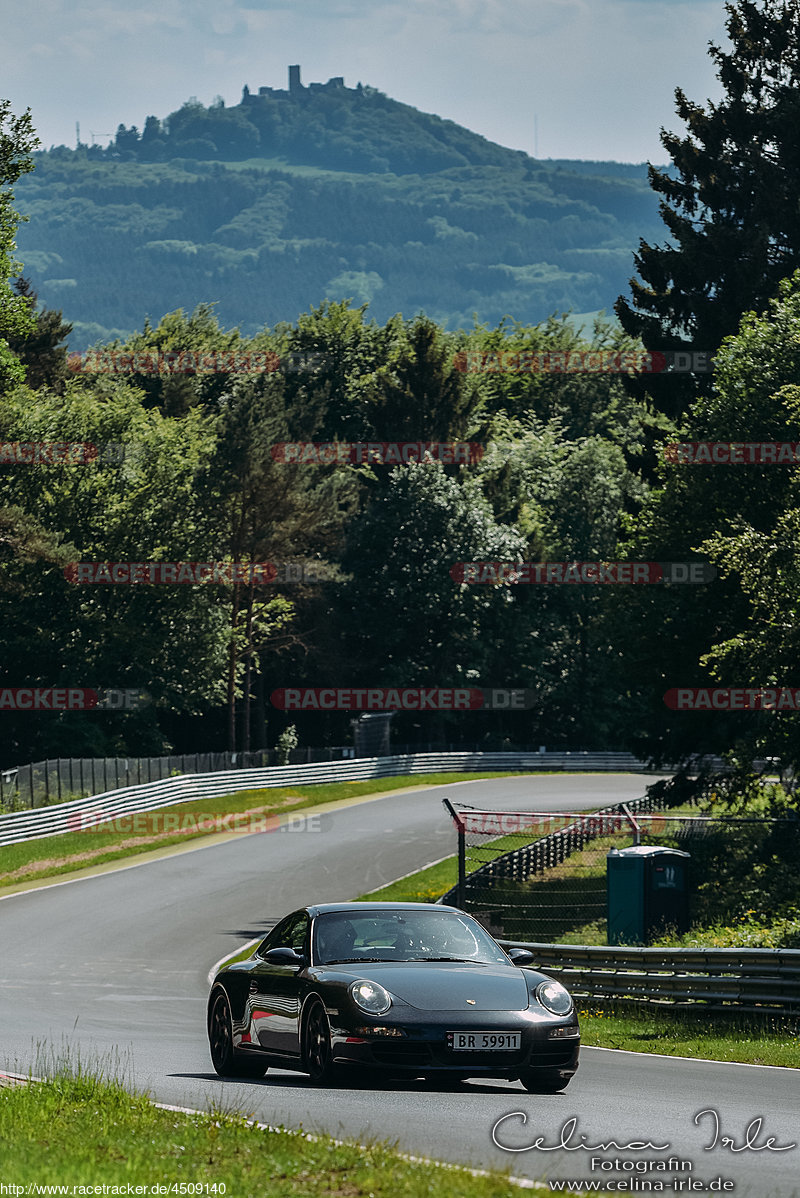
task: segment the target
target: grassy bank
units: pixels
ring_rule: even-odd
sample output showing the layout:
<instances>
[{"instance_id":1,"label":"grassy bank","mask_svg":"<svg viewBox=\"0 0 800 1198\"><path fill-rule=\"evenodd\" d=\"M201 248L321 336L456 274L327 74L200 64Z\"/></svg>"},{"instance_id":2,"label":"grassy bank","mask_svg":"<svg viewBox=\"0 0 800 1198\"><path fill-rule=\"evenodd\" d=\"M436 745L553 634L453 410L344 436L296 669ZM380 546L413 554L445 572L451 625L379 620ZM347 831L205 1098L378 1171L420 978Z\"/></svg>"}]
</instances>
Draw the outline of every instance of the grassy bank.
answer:
<instances>
[{"instance_id":1,"label":"grassy bank","mask_svg":"<svg viewBox=\"0 0 800 1198\"><path fill-rule=\"evenodd\" d=\"M303 1133L256 1128L240 1115L222 1111L189 1115L156 1108L145 1096L128 1093L119 1082L84 1074L58 1074L50 1082L0 1086L0 1135L4 1184L143 1186L185 1184L184 1193L199 1192L237 1198L260 1194L276 1198L428 1198L506 1198L519 1192L502 1174L474 1178L467 1170L408 1160L384 1145L339 1144L327 1137L307 1138Z\"/></svg>"},{"instance_id":2,"label":"grassy bank","mask_svg":"<svg viewBox=\"0 0 800 1198\"><path fill-rule=\"evenodd\" d=\"M727 1019L718 1015L681 1013L672 1015L669 1010L635 1013L618 1008L588 1010L579 1006L582 1043L590 1046L721 1061L800 1068L800 1037L797 1026L783 1025L777 1019L773 1027L760 1029L745 1026L743 1019Z\"/></svg>"}]
</instances>

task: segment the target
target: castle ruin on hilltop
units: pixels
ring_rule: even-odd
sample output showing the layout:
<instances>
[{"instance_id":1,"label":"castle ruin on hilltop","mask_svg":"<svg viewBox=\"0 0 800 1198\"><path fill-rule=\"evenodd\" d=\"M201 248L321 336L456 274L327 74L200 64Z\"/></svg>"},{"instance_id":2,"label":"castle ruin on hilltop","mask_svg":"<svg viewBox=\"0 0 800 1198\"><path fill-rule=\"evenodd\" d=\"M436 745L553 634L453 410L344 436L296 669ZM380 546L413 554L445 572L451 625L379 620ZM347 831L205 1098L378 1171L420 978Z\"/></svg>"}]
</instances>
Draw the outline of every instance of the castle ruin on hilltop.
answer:
<instances>
[{"instance_id":1,"label":"castle ruin on hilltop","mask_svg":"<svg viewBox=\"0 0 800 1198\"><path fill-rule=\"evenodd\" d=\"M279 89L263 86L258 88L258 96L277 97L299 96L306 93L341 89L350 90L355 89L345 89L344 76L333 77L325 83L311 83L306 86L301 83L301 68L299 64L288 66L288 89ZM251 94L249 87L246 84L243 90L242 101L244 103L255 100L255 96Z\"/></svg>"}]
</instances>

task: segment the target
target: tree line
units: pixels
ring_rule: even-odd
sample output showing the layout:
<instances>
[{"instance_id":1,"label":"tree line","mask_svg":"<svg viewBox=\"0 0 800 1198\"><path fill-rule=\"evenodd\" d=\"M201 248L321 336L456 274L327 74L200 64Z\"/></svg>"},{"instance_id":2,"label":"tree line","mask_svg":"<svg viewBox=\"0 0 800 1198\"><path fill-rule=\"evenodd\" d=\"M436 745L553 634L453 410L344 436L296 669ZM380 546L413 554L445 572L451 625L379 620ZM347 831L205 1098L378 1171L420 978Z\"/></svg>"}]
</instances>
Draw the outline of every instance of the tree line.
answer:
<instances>
[{"instance_id":1,"label":"tree line","mask_svg":"<svg viewBox=\"0 0 800 1198\"><path fill-rule=\"evenodd\" d=\"M728 98L707 112L677 93L686 136L662 135L674 168L650 173L670 236L666 244L642 242L629 295L617 305L620 326L601 322L584 338L559 316L531 325L510 320L451 332L431 317L372 319L365 304L325 300L296 319L246 335L221 327L208 304L176 312L105 348L134 360L180 354L270 355L285 368L254 373L86 372L60 348L66 326L22 284L7 286L0 426L6 443L54 441L125 447L121 455L44 469L13 462L0 475L0 613L5 634L2 685L67 682L144 688L153 702L125 715L3 713L5 756L87 752L263 746L292 722L304 743L343 744L352 712L277 712L268 697L284 686L527 687L535 699L524 711L398 713L394 733L401 742L497 740L562 748L627 748L669 763L696 752L730 753L743 763L763 755L800 760L796 711L675 705L674 692L787 692L799 688L797 606L799 512L796 466L755 454L735 465L686 456L697 443L775 445L800 443L800 224L788 198L798 190L794 119L800 77L800 6L795 2L728 3L729 52L712 48ZM78 587L64 569L76 561L312 562L325 565L320 580L255 585ZM700 581L607 585L460 582L450 571L458 562L706 564ZM401 465L277 460L278 443L479 442L487 450L471 465L431 460ZM712 353L712 374L670 369L665 350ZM30 150L21 129L2 162L7 193ZM598 368L637 353L650 370ZM519 370L521 360L564 366Z\"/></svg>"}]
</instances>

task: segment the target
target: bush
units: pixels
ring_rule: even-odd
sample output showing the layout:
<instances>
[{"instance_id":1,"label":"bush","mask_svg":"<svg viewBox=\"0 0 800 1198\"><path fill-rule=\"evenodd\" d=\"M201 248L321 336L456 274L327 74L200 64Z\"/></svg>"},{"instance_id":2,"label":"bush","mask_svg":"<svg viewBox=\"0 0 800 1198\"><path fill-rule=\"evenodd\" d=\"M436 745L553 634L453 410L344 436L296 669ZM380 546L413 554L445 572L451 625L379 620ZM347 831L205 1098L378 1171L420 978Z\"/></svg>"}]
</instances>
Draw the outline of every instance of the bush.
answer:
<instances>
[{"instance_id":1,"label":"bush","mask_svg":"<svg viewBox=\"0 0 800 1198\"><path fill-rule=\"evenodd\" d=\"M279 737L275 749L277 756L279 765L289 765L290 753L298 747L299 739L296 727L291 724Z\"/></svg>"}]
</instances>

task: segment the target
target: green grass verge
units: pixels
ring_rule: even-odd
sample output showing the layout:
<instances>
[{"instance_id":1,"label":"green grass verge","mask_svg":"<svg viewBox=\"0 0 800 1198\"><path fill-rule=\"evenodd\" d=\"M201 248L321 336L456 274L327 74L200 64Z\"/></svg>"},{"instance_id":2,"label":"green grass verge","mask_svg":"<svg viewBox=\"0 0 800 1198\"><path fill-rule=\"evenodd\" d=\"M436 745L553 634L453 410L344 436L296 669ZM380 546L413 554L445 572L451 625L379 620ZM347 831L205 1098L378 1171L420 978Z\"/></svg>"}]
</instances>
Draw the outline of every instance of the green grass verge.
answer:
<instances>
[{"instance_id":1,"label":"green grass verge","mask_svg":"<svg viewBox=\"0 0 800 1198\"><path fill-rule=\"evenodd\" d=\"M727 1020L720 1015L687 1013L673 1014L667 1009L636 1013L617 1008L602 1010L594 1006L588 1010L579 1005L582 1044L591 1046L712 1060L800 1068L800 1035L796 1024L759 1029L743 1026L743 1017Z\"/></svg>"},{"instance_id":2,"label":"green grass verge","mask_svg":"<svg viewBox=\"0 0 800 1198\"><path fill-rule=\"evenodd\" d=\"M435 901L458 882L458 857L454 855L424 868L368 894L360 896L356 901ZM609 847L619 840L598 838L585 852L572 854L563 864L547 871L544 880L537 878L535 882L518 884L519 888L535 885L544 888L556 907L563 890L569 892L589 877L591 885L599 878L604 877L606 841ZM524 842L518 833L502 836L488 842L467 854L466 871L468 875L489 861L519 847ZM602 866L594 864L597 855L601 854ZM594 941L575 941L582 943L594 943ZM606 925L603 920L603 936Z\"/></svg>"},{"instance_id":3,"label":"green grass verge","mask_svg":"<svg viewBox=\"0 0 800 1198\"><path fill-rule=\"evenodd\" d=\"M115 831L83 831L69 832L0 848L0 887L57 875L200 839L214 833L200 831L150 837ZM478 773L454 773L404 776L359 781L241 791L227 796L186 802L147 813L147 819L157 821L162 815L179 812L183 816L229 815L262 808L265 815L287 815L296 810L321 806L327 803L395 790L506 776L518 775L523 771L497 771Z\"/></svg>"},{"instance_id":4,"label":"green grass verge","mask_svg":"<svg viewBox=\"0 0 800 1198\"><path fill-rule=\"evenodd\" d=\"M358 897L355 901L364 902L370 901L411 902L434 902L458 882L458 872L457 857L453 856L400 879L372 892Z\"/></svg>"},{"instance_id":5,"label":"green grass verge","mask_svg":"<svg viewBox=\"0 0 800 1198\"><path fill-rule=\"evenodd\" d=\"M458 858L454 855L424 868L368 894L360 896L356 901L409 901L434 902L458 882ZM486 863L520 846L523 841L518 832L498 837L487 842L469 854L466 861L466 873L470 874ZM581 854L575 853L561 866L548 871L547 878L558 876L571 882L575 878L586 874L587 870ZM599 839L592 844L602 846L606 843ZM605 849L603 848L603 871L605 868ZM609 845L616 842L608 838Z\"/></svg>"},{"instance_id":6,"label":"green grass verge","mask_svg":"<svg viewBox=\"0 0 800 1198\"><path fill-rule=\"evenodd\" d=\"M191 1116L159 1109L142 1095L128 1093L120 1082L81 1073L76 1076L58 1075L48 1082L0 1087L0 1134L4 1184L146 1186L157 1184L208 1185L206 1193L238 1198L267 1194L271 1198L428 1198L505 1198L519 1191L500 1173L478 1178L463 1169L409 1161L386 1145L338 1144L326 1136L310 1139L301 1133L256 1128L241 1115L219 1110Z\"/></svg>"}]
</instances>

